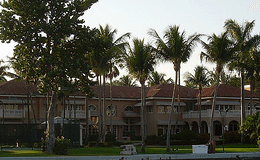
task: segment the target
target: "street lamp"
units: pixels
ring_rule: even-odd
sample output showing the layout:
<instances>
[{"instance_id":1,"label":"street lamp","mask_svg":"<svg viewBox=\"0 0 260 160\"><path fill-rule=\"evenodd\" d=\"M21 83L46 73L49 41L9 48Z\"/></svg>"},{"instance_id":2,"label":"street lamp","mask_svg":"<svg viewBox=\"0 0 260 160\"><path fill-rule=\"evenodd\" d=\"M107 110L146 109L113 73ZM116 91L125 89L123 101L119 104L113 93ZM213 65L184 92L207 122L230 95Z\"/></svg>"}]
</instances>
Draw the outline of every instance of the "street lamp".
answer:
<instances>
[{"instance_id":1,"label":"street lamp","mask_svg":"<svg viewBox=\"0 0 260 160\"><path fill-rule=\"evenodd\" d=\"M225 124L225 118L227 114L229 109L220 109L219 112L222 118L222 132L223 146L223 153L224 151L224 141L225 137L224 139Z\"/></svg>"}]
</instances>

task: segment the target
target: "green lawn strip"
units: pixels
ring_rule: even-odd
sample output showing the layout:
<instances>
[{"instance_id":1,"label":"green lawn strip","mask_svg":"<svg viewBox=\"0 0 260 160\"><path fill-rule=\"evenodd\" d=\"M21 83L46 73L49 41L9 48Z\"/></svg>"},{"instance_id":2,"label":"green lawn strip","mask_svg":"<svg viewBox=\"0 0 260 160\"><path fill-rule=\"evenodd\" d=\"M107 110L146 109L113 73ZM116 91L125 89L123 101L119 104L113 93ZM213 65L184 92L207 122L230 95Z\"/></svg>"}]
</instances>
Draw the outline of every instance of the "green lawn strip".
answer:
<instances>
[{"instance_id":1,"label":"green lawn strip","mask_svg":"<svg viewBox=\"0 0 260 160\"><path fill-rule=\"evenodd\" d=\"M65 156L107 156L120 155L120 151L122 151L122 149L118 147L86 147L82 148L68 149L68 155ZM58 155L53 155L43 152L39 150L2 150L4 151L0 151L0 157L23 157L52 156L56 156ZM259 148L255 145L249 144L229 144L225 145L225 152L230 152L228 153L237 152L258 152ZM179 154L192 153L192 146L190 145L184 145L176 146L174 145L170 147L175 149L170 153L175 154ZM143 154L166 154L166 150L165 146L148 146L147 148L146 146L146 152ZM216 148L216 153L223 153L223 150L222 145L217 145ZM144 153L140 153L141 148L137 145L138 154L142 154ZM178 151L174 151L177 149L178 147Z\"/></svg>"},{"instance_id":2,"label":"green lawn strip","mask_svg":"<svg viewBox=\"0 0 260 160\"><path fill-rule=\"evenodd\" d=\"M58 156L56 155L52 155L48 153L43 152L38 150L3 150L5 151L0 151L0 157L36 157L51 156Z\"/></svg>"}]
</instances>

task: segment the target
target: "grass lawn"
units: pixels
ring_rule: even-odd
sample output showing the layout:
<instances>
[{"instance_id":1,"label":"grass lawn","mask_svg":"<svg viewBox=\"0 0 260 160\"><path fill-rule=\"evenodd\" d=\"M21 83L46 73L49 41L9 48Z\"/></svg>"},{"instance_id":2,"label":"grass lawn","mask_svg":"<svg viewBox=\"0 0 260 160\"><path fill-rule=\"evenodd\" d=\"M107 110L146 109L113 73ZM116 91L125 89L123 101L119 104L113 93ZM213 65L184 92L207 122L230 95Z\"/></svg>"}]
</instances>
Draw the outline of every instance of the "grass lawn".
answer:
<instances>
[{"instance_id":1,"label":"grass lawn","mask_svg":"<svg viewBox=\"0 0 260 160\"><path fill-rule=\"evenodd\" d=\"M96 148L92 147L86 147L82 148L70 149L68 151L68 156L105 156L116 155L120 155L120 151L122 151L123 150L118 147L110 147L112 148L100 147ZM19 157L17 156L24 157L28 157L47 156L58 156L56 155L51 155L47 153L42 152L38 150L15 150L9 149L11 150L6 150L0 151L0 157ZM227 144L229 145L225 145L225 152L258 152L259 148L255 145L249 144ZM165 146L149 146L145 148L147 149L145 154L165 154L166 150ZM186 145L182 146L170 146L175 149L178 148L178 151L173 151L172 154L177 154L192 153L192 146L190 145ZM222 153L223 152L222 147L222 145L218 145L216 148L216 152L218 153ZM141 151L140 150L140 147L138 145L137 150ZM137 152L139 153L137 154L143 154L141 153Z\"/></svg>"}]
</instances>

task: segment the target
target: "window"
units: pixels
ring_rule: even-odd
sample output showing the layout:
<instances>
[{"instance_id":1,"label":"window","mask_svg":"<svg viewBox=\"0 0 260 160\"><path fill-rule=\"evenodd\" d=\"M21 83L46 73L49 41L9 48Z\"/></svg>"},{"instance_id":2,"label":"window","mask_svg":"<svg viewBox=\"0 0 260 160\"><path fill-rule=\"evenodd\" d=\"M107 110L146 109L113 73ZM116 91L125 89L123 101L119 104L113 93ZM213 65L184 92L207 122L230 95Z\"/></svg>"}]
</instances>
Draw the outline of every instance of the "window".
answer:
<instances>
[{"instance_id":1,"label":"window","mask_svg":"<svg viewBox=\"0 0 260 160\"><path fill-rule=\"evenodd\" d=\"M90 111L97 111L97 107L96 106L91 104L91 105L88 106Z\"/></svg>"},{"instance_id":2,"label":"window","mask_svg":"<svg viewBox=\"0 0 260 160\"><path fill-rule=\"evenodd\" d=\"M108 116L111 116L111 113L113 117L116 113L116 108L113 106L109 106L111 105L107 106L106 113Z\"/></svg>"},{"instance_id":3,"label":"window","mask_svg":"<svg viewBox=\"0 0 260 160\"><path fill-rule=\"evenodd\" d=\"M164 106L157 106L157 112L160 113L164 113L165 111L165 110Z\"/></svg>"},{"instance_id":4,"label":"window","mask_svg":"<svg viewBox=\"0 0 260 160\"><path fill-rule=\"evenodd\" d=\"M148 113L153 113L153 106L146 106L147 112Z\"/></svg>"},{"instance_id":5,"label":"window","mask_svg":"<svg viewBox=\"0 0 260 160\"><path fill-rule=\"evenodd\" d=\"M125 111L134 111L133 107L131 106L126 106L125 109Z\"/></svg>"}]
</instances>

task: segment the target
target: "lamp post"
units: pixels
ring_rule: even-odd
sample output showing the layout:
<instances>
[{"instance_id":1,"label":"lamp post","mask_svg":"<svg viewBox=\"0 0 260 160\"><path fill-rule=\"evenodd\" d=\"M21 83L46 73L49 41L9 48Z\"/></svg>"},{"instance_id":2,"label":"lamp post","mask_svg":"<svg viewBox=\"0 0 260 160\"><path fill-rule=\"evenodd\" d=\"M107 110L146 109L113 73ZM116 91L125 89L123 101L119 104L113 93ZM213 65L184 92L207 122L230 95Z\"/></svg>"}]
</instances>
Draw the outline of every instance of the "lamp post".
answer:
<instances>
[{"instance_id":1,"label":"lamp post","mask_svg":"<svg viewBox=\"0 0 260 160\"><path fill-rule=\"evenodd\" d=\"M225 125L225 118L227 114L229 109L220 109L219 112L222 118L222 132L223 146L223 153L224 151L224 141L225 137L224 139Z\"/></svg>"}]
</instances>

